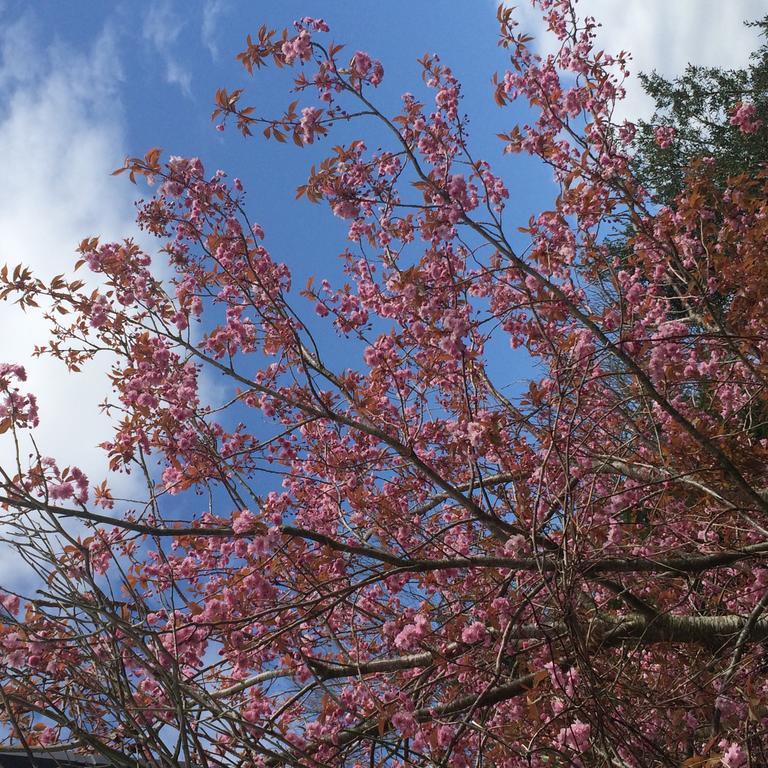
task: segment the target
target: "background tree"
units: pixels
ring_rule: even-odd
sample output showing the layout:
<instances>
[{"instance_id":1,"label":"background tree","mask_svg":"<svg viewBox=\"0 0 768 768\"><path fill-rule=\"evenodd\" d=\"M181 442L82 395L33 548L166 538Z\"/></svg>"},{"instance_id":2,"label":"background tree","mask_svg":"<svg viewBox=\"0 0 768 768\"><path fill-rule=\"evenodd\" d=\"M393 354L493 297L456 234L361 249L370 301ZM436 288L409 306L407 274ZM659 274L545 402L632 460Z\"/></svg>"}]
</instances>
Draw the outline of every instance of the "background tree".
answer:
<instances>
[{"instance_id":1,"label":"background tree","mask_svg":"<svg viewBox=\"0 0 768 768\"><path fill-rule=\"evenodd\" d=\"M310 281L297 297L287 266L272 259L249 213L241 181L205 172L200 160L149 154L128 160L123 171L156 187L137 220L160 239L175 276L162 283L151 273L151 258L132 242L82 241L82 260L106 285L95 292L61 276L46 285L22 268L0 272L4 294L25 305L48 305L54 337L47 350L76 369L95 354L113 354L117 429L106 445L114 467L146 477L143 500L115 500L106 484L93 485L78 469L36 453L2 470L3 535L42 579L35 595L3 595L1 711L16 749L69 745L103 754L116 765L497 766L746 766L766 763L765 607L768 603L768 444L745 422L744 411L766 400L766 177L762 171L719 182L703 165L693 169L671 206L653 207L630 163L631 126L615 128L609 119L625 73L623 61L593 50L593 24L579 22L569 1L537 2L560 46L556 56L537 58L505 9L498 13L511 67L495 79L499 105L524 97L536 111L536 120L502 135L506 151L533 153L552 167L559 189L552 206L524 226L525 247L517 250L503 215L508 186L471 149L457 78L435 55L422 60L425 87L389 116L375 105L384 67L369 55L332 44L324 21L306 17L281 34L260 28L239 57L249 73L270 65L296 68L296 99L276 118L242 105L243 91L218 91L214 119L302 146L373 118L387 138L373 151L360 139L332 148L298 192L348 222L347 282ZM0 367L0 429L18 442L38 421L19 366ZM539 372L524 393L513 391L503 351L508 345L526 348ZM673 317L669 287L686 284L686 319ZM633 233L620 260L605 239L630 225ZM216 382L217 402L203 402L203 377ZM344 340L343 360L334 354L329 329ZM749 135L756 117L749 113L738 126ZM72 518L90 530L72 533Z\"/></svg>"},{"instance_id":2,"label":"background tree","mask_svg":"<svg viewBox=\"0 0 768 768\"><path fill-rule=\"evenodd\" d=\"M677 196L684 191L688 174L704 172L722 191L729 183L739 186L736 176L752 177L761 173L767 161L768 131L768 43L764 42L750 57L750 64L743 69L735 70L689 65L684 74L669 80L656 73L638 75L644 89L654 100L655 110L651 121L638 121L632 148L633 172L648 189L657 204L673 205ZM669 317L694 325L701 322L701 316L689 302L689 278L680 264L666 290L669 301ZM624 258L634 234L631 224L625 232L609 241L619 259ZM746 418L762 437L767 414L752 407L746 409ZM712 313L722 318L722 308L734 298L713 290L709 298ZM761 21L745 22L747 26L758 27L765 38L768 21L768 16Z\"/></svg>"},{"instance_id":3,"label":"background tree","mask_svg":"<svg viewBox=\"0 0 768 768\"><path fill-rule=\"evenodd\" d=\"M768 159L768 42L752 54L749 66L739 71L689 65L683 75L669 80L655 72L639 75L645 91L655 100L655 112L651 121L640 121L633 149L637 176L643 179L661 202L670 203L684 189L684 177L693 161L709 157L714 164L713 172L718 184L723 185L728 177L744 173L759 173ZM657 138L658 132L670 131L674 138L667 146L661 146ZM764 38L768 27L768 16L761 21L748 23L759 28Z\"/></svg>"}]
</instances>

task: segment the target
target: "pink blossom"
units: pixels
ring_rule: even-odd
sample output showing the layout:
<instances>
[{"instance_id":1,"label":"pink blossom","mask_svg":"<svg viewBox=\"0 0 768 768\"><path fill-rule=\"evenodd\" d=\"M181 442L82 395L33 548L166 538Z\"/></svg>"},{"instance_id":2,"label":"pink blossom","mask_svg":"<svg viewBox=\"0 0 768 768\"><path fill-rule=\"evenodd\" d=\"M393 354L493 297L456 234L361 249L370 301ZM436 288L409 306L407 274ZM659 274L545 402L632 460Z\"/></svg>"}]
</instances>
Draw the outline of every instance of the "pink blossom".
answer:
<instances>
[{"instance_id":1,"label":"pink blossom","mask_svg":"<svg viewBox=\"0 0 768 768\"><path fill-rule=\"evenodd\" d=\"M232 526L234 532L239 535L249 533L254 531L258 521L255 515L248 510L243 510L233 519Z\"/></svg>"},{"instance_id":2,"label":"pink blossom","mask_svg":"<svg viewBox=\"0 0 768 768\"><path fill-rule=\"evenodd\" d=\"M484 624L478 621L477 621L463 629L461 636L462 642L469 644L477 643L483 640L487 637L487 630Z\"/></svg>"},{"instance_id":3,"label":"pink blossom","mask_svg":"<svg viewBox=\"0 0 768 768\"><path fill-rule=\"evenodd\" d=\"M631 142L634 138L636 133L636 127L634 123L625 120L621 127L619 129L619 139L622 143L627 144Z\"/></svg>"},{"instance_id":4,"label":"pink blossom","mask_svg":"<svg viewBox=\"0 0 768 768\"><path fill-rule=\"evenodd\" d=\"M173 495L183 489L179 485L183 479L184 473L177 467L170 466L165 469L162 474L162 480L165 491Z\"/></svg>"},{"instance_id":5,"label":"pink blossom","mask_svg":"<svg viewBox=\"0 0 768 768\"><path fill-rule=\"evenodd\" d=\"M366 53L361 51L357 51L352 58L351 67L352 70L355 75L361 78L365 77L371 68L373 63L371 57Z\"/></svg>"},{"instance_id":6,"label":"pink blossom","mask_svg":"<svg viewBox=\"0 0 768 768\"><path fill-rule=\"evenodd\" d=\"M756 118L757 110L753 102L738 102L733 109L729 121L731 125L738 127L743 134L754 134L762 125L762 121Z\"/></svg>"},{"instance_id":7,"label":"pink blossom","mask_svg":"<svg viewBox=\"0 0 768 768\"><path fill-rule=\"evenodd\" d=\"M20 601L19 596L0 593L0 604L5 610L14 615L18 613L20 606Z\"/></svg>"},{"instance_id":8,"label":"pink blossom","mask_svg":"<svg viewBox=\"0 0 768 768\"><path fill-rule=\"evenodd\" d=\"M526 548L527 544L527 540L524 536L517 534L509 537L505 543L504 548L504 553L506 556L513 557L519 556Z\"/></svg>"},{"instance_id":9,"label":"pink blossom","mask_svg":"<svg viewBox=\"0 0 768 768\"><path fill-rule=\"evenodd\" d=\"M625 295L625 299L629 305L635 305L639 304L643 297L644 293L643 287L638 283L634 283L629 289Z\"/></svg>"},{"instance_id":10,"label":"pink blossom","mask_svg":"<svg viewBox=\"0 0 768 768\"><path fill-rule=\"evenodd\" d=\"M321 18L315 18L308 16L306 16L301 19L301 23L316 30L316 31L327 32L329 31L329 27L327 23Z\"/></svg>"},{"instance_id":11,"label":"pink blossom","mask_svg":"<svg viewBox=\"0 0 768 768\"><path fill-rule=\"evenodd\" d=\"M102 575L107 572L112 557L112 553L110 545L116 538L119 538L119 531L117 536L111 536L105 535L100 531L89 546L89 555L91 566L95 573Z\"/></svg>"},{"instance_id":12,"label":"pink blossom","mask_svg":"<svg viewBox=\"0 0 768 768\"><path fill-rule=\"evenodd\" d=\"M455 731L453 727L449 725L442 725L437 728L436 737L437 744L442 748L445 748L449 746L453 738Z\"/></svg>"},{"instance_id":13,"label":"pink blossom","mask_svg":"<svg viewBox=\"0 0 768 768\"><path fill-rule=\"evenodd\" d=\"M41 745L49 746L56 743L58 739L58 732L55 728L48 726L43 729L38 736L38 740Z\"/></svg>"},{"instance_id":14,"label":"pink blossom","mask_svg":"<svg viewBox=\"0 0 768 768\"><path fill-rule=\"evenodd\" d=\"M109 304L105 296L99 295L93 303L91 308L90 325L95 328L100 328L105 324L108 318Z\"/></svg>"},{"instance_id":15,"label":"pink blossom","mask_svg":"<svg viewBox=\"0 0 768 768\"><path fill-rule=\"evenodd\" d=\"M578 719L559 731L558 738L558 742L564 746L568 747L579 753L586 752L590 747L590 743L591 725Z\"/></svg>"},{"instance_id":16,"label":"pink blossom","mask_svg":"<svg viewBox=\"0 0 768 768\"><path fill-rule=\"evenodd\" d=\"M719 745L720 749L723 750L721 761L724 768L742 768L747 763L747 755L743 748L736 742L729 742L725 740L720 740Z\"/></svg>"},{"instance_id":17,"label":"pink blossom","mask_svg":"<svg viewBox=\"0 0 768 768\"><path fill-rule=\"evenodd\" d=\"M405 737L413 736L417 728L417 724L411 712L402 709L395 712L392 716L391 721L393 726Z\"/></svg>"},{"instance_id":18,"label":"pink blossom","mask_svg":"<svg viewBox=\"0 0 768 768\"><path fill-rule=\"evenodd\" d=\"M63 482L49 487L49 495L52 500L62 500L71 498L74 494L74 489L71 482Z\"/></svg>"},{"instance_id":19,"label":"pink blossom","mask_svg":"<svg viewBox=\"0 0 768 768\"><path fill-rule=\"evenodd\" d=\"M13 377L21 381L26 381L26 371L22 365L4 363L0 365L0 386L7 387L11 377Z\"/></svg>"},{"instance_id":20,"label":"pink blossom","mask_svg":"<svg viewBox=\"0 0 768 768\"><path fill-rule=\"evenodd\" d=\"M368 82L375 87L376 87L382 82L384 74L384 69L382 64L378 61L374 61L372 69L368 76Z\"/></svg>"},{"instance_id":21,"label":"pink blossom","mask_svg":"<svg viewBox=\"0 0 768 768\"><path fill-rule=\"evenodd\" d=\"M323 114L323 110L316 107L306 107L302 109L302 116L299 123L304 143L312 144L318 131L320 118Z\"/></svg>"},{"instance_id":22,"label":"pink blossom","mask_svg":"<svg viewBox=\"0 0 768 768\"><path fill-rule=\"evenodd\" d=\"M467 424L467 438L471 446L476 448L481 445L485 431L484 424L474 421Z\"/></svg>"},{"instance_id":23,"label":"pink blossom","mask_svg":"<svg viewBox=\"0 0 768 768\"><path fill-rule=\"evenodd\" d=\"M0 364L0 395L4 392L4 396L0 396L0 425L5 420L14 422L17 427L36 427L39 423L37 399L33 394L21 394L17 388L11 386L11 380L26 381L26 373L24 368L18 364Z\"/></svg>"},{"instance_id":24,"label":"pink blossom","mask_svg":"<svg viewBox=\"0 0 768 768\"><path fill-rule=\"evenodd\" d=\"M351 200L339 200L332 205L333 213L341 218L348 219L354 218L359 214L360 210L359 205L355 202Z\"/></svg>"},{"instance_id":25,"label":"pink blossom","mask_svg":"<svg viewBox=\"0 0 768 768\"><path fill-rule=\"evenodd\" d=\"M654 129L654 137L658 146L663 149L669 148L672 144L676 134L675 128L671 126L659 126Z\"/></svg>"},{"instance_id":26,"label":"pink blossom","mask_svg":"<svg viewBox=\"0 0 768 768\"><path fill-rule=\"evenodd\" d=\"M413 623L405 626L397 635L394 640L395 646L402 650L412 650L418 647L418 642L427 634L427 619L421 614L417 614L414 619Z\"/></svg>"},{"instance_id":27,"label":"pink blossom","mask_svg":"<svg viewBox=\"0 0 768 768\"><path fill-rule=\"evenodd\" d=\"M563 104L565 110L570 117L576 117L582 112L582 105L581 101L582 91L578 87L567 91Z\"/></svg>"},{"instance_id":28,"label":"pink blossom","mask_svg":"<svg viewBox=\"0 0 768 768\"><path fill-rule=\"evenodd\" d=\"M282 50L286 63L291 64L297 59L303 62L308 61L311 57L311 36L307 30L301 30L297 36L283 43Z\"/></svg>"}]
</instances>

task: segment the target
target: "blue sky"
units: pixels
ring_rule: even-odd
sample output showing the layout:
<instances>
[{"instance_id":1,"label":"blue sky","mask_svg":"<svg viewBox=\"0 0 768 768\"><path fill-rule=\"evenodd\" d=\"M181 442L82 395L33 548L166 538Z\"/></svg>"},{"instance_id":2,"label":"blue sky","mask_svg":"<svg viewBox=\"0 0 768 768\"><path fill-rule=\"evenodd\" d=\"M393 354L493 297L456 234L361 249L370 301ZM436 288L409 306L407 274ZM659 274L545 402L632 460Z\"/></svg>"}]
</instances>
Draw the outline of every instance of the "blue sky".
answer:
<instances>
[{"instance_id":1,"label":"blue sky","mask_svg":"<svg viewBox=\"0 0 768 768\"><path fill-rule=\"evenodd\" d=\"M386 73L378 103L397 110L401 92L418 89L420 71L415 59L426 52L437 52L462 80L475 155L487 159L504 175L512 194L507 220L511 231L549 203L549 173L521 157L502 157L497 134L524 117L518 107L501 111L493 104L490 76L504 67L505 55L496 45L495 3L491 0L389 0L377 3L306 0L116 0L0 0L0 153L3 183L0 199L0 262L28 264L43 276L65 271L73 263L76 244L87 235L102 235L108 239L134 234L132 201L137 191L123 178L108 175L126 157L160 145L168 154L199 155L209 170L220 168L241 178L249 191L249 212L267 231L267 245L276 258L289 262L302 285L309 273L321 277L336 270L337 256L347 245L344 225L319 206L294 202L294 189L305 180L308 166L323 153L323 144L302 150L253 138L246 142L233 130L217 133L209 120L215 88L247 86L249 103L279 109L288 104L287 80L269 70L250 80L233 58L244 46L245 35L263 23L280 29L302 15L322 16L330 23L334 39L382 59ZM757 44L754 32L743 28L740 21L765 13L765 0L583 0L578 7L604 21L600 42L609 50L630 49L635 55L635 69L658 69L671 76L689 62L740 67ZM46 341L45 324L38 318L22 316L12 307L0 306L0 361L23 362L30 370L30 388L40 393L43 424L39 435L43 452L82 466L95 480L103 474L104 460L94 446L108 436L109 428L95 406L109 393L104 376L107 360L72 380L55 361L30 361L32 346ZM637 88L631 88L624 115L647 114L648 105ZM535 35L541 30L521 0L521 17ZM7 460L7 450L0 444L0 461Z\"/></svg>"}]
</instances>

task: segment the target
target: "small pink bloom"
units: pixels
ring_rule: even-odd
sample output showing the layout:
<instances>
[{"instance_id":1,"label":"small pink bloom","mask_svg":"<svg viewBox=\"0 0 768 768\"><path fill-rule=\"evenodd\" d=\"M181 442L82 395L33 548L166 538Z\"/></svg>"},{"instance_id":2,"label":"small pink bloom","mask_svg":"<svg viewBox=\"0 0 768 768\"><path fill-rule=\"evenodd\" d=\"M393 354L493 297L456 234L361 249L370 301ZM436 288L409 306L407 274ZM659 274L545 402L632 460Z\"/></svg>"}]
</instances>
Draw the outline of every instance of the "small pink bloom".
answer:
<instances>
[{"instance_id":1,"label":"small pink bloom","mask_svg":"<svg viewBox=\"0 0 768 768\"><path fill-rule=\"evenodd\" d=\"M731 114L729 121L730 124L738 127L743 134L753 134L761 127L762 121L756 119L757 110L754 104L750 102L738 102L735 106Z\"/></svg>"},{"instance_id":2,"label":"small pink bloom","mask_svg":"<svg viewBox=\"0 0 768 768\"><path fill-rule=\"evenodd\" d=\"M640 303L643 297L644 293L642 286L638 283L634 283L626 293L625 298L628 304L632 305L636 305Z\"/></svg>"},{"instance_id":3,"label":"small pink bloom","mask_svg":"<svg viewBox=\"0 0 768 768\"><path fill-rule=\"evenodd\" d=\"M725 768L742 768L747 762L746 754L742 747L735 742L729 742L722 740L718 745L723 751L721 760L722 764Z\"/></svg>"},{"instance_id":4,"label":"small pink bloom","mask_svg":"<svg viewBox=\"0 0 768 768\"><path fill-rule=\"evenodd\" d=\"M590 743L591 725L583 722L577 719L565 728L561 729L558 735L558 742L564 746L568 747L579 753L586 752L590 747Z\"/></svg>"},{"instance_id":5,"label":"small pink bloom","mask_svg":"<svg viewBox=\"0 0 768 768\"><path fill-rule=\"evenodd\" d=\"M423 615L419 614L415 616L413 623L405 626L394 639L394 643L396 647L402 650L412 650L418 647L418 642L423 638L427 631L427 620Z\"/></svg>"},{"instance_id":6,"label":"small pink bloom","mask_svg":"<svg viewBox=\"0 0 768 768\"><path fill-rule=\"evenodd\" d=\"M672 144L676 134L674 127L670 126L658 126L654 131L654 137L658 146L663 149L669 148Z\"/></svg>"},{"instance_id":7,"label":"small pink bloom","mask_svg":"<svg viewBox=\"0 0 768 768\"><path fill-rule=\"evenodd\" d=\"M233 531L237 534L245 534L254 531L254 527L258 521L255 515L253 515L249 510L244 510L233 520L232 527Z\"/></svg>"},{"instance_id":8,"label":"small pink bloom","mask_svg":"<svg viewBox=\"0 0 768 768\"><path fill-rule=\"evenodd\" d=\"M619 138L621 142L625 144L630 143L634 139L636 132L636 126L632 123L628 121L625 121L619 130Z\"/></svg>"},{"instance_id":9,"label":"small pink bloom","mask_svg":"<svg viewBox=\"0 0 768 768\"><path fill-rule=\"evenodd\" d=\"M308 61L311 56L311 38L308 30L301 30L301 32L294 38L283 43L281 50L285 58L286 63L291 64L296 58L303 62Z\"/></svg>"},{"instance_id":10,"label":"small pink bloom","mask_svg":"<svg viewBox=\"0 0 768 768\"><path fill-rule=\"evenodd\" d=\"M58 734L56 729L52 727L46 727L39 733L38 740L41 745L48 746L56 743L58 739Z\"/></svg>"},{"instance_id":11,"label":"small pink bloom","mask_svg":"<svg viewBox=\"0 0 768 768\"><path fill-rule=\"evenodd\" d=\"M475 622L464 628L462 632L461 638L464 643L473 644L484 640L487 635L487 630L484 624L480 622Z\"/></svg>"},{"instance_id":12,"label":"small pink bloom","mask_svg":"<svg viewBox=\"0 0 768 768\"><path fill-rule=\"evenodd\" d=\"M75 492L71 482L65 482L57 485L49 486L49 495L52 500L61 500L71 498Z\"/></svg>"},{"instance_id":13,"label":"small pink bloom","mask_svg":"<svg viewBox=\"0 0 768 768\"><path fill-rule=\"evenodd\" d=\"M366 53L361 51L357 51L354 56L351 63L351 68L354 74L361 78L365 76L372 67L372 58Z\"/></svg>"},{"instance_id":14,"label":"small pink bloom","mask_svg":"<svg viewBox=\"0 0 768 768\"><path fill-rule=\"evenodd\" d=\"M408 737L413 736L416 730L417 724L411 712L403 710L398 710L391 718L392 724L402 735Z\"/></svg>"},{"instance_id":15,"label":"small pink bloom","mask_svg":"<svg viewBox=\"0 0 768 768\"><path fill-rule=\"evenodd\" d=\"M306 16L301 19L301 23L306 26L310 27L317 31L325 32L329 32L329 27L327 23L321 18L315 18L308 16Z\"/></svg>"},{"instance_id":16,"label":"small pink bloom","mask_svg":"<svg viewBox=\"0 0 768 768\"><path fill-rule=\"evenodd\" d=\"M323 114L323 110L316 107L307 107L302 110L302 116L299 123L304 143L309 144L313 143L320 127L320 119Z\"/></svg>"},{"instance_id":17,"label":"small pink bloom","mask_svg":"<svg viewBox=\"0 0 768 768\"><path fill-rule=\"evenodd\" d=\"M5 610L14 615L18 613L20 606L20 600L18 596L14 595L9 595L0 593L0 605L2 605Z\"/></svg>"}]
</instances>

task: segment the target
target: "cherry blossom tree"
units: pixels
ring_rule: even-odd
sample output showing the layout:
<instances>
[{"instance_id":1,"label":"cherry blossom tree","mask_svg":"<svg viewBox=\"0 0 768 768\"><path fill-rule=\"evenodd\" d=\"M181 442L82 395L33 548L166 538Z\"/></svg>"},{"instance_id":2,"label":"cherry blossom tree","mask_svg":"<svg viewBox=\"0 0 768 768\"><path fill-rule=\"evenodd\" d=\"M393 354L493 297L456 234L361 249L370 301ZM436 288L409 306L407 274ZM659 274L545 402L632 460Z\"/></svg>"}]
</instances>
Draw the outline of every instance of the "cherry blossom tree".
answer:
<instances>
[{"instance_id":1,"label":"cherry blossom tree","mask_svg":"<svg viewBox=\"0 0 768 768\"><path fill-rule=\"evenodd\" d=\"M534 0L559 45L554 55L537 56L507 8L498 12L509 68L494 78L496 102L526 101L534 117L500 136L503 151L537 156L552 169L556 184L551 207L522 224L505 220L508 184L473 152L458 79L436 55L423 58L423 94L406 93L396 115L376 106L384 69L370 54L334 45L325 21L306 17L281 34L261 27L238 58L250 73L272 65L295 70L295 98L281 115L260 115L240 89L216 93L216 124L300 146L328 141L340 126L359 125L359 139L330 149L297 193L348 223L345 283L321 277L296 291L288 266L272 259L239 179L205 171L201 160L148 154L119 169L152 189L137 221L162 244L154 258L169 261L173 276L161 282L137 244L83 240L80 263L103 281L97 290L61 276L46 284L22 268L0 272L2 295L48 312L54 336L45 350L76 370L95 355L112 355L116 429L104 444L113 468L145 478L146 497L127 501L40 447L1 472L3 532L43 585L33 594L2 593L0 707L10 749L72 748L103 754L115 765L286 766L722 766L740 768L768 763L768 688L763 647L768 634L768 445L765 436L768 302L766 172L713 182L711 160L694 158L679 196L657 208L629 162L635 126L610 122L626 73L626 57L595 50L593 19L580 20L570 0ZM21 447L39 417L22 367L0 367L0 432ZM513 387L508 348L527 353L535 373L525 387ZM363 140L373 118L389 138L374 152ZM632 231L620 259L609 244L612 233ZM743 104L732 129L750 132L754 123ZM207 402L201 386L216 381L217 402ZM676 141L661 125L658 145Z\"/></svg>"}]
</instances>

